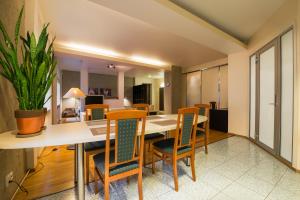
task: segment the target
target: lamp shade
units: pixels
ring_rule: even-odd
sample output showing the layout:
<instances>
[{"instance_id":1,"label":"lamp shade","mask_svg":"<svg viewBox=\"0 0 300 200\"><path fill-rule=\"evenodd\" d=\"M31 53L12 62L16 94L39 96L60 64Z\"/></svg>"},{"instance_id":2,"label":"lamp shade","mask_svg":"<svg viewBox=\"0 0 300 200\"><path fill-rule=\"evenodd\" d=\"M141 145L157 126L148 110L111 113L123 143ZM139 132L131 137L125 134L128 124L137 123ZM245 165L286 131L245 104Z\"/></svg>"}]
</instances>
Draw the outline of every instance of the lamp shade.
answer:
<instances>
[{"instance_id":1,"label":"lamp shade","mask_svg":"<svg viewBox=\"0 0 300 200\"><path fill-rule=\"evenodd\" d=\"M62 97L65 98L83 98L87 96L78 88L72 88Z\"/></svg>"}]
</instances>

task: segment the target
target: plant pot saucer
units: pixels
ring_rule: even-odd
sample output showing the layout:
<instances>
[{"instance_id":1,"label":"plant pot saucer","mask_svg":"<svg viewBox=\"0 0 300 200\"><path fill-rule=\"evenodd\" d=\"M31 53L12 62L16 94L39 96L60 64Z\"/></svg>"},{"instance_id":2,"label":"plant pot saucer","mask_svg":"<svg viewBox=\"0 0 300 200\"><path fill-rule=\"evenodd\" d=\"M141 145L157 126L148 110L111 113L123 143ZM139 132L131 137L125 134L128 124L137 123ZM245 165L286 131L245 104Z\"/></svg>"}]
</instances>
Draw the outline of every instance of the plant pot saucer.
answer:
<instances>
[{"instance_id":1,"label":"plant pot saucer","mask_svg":"<svg viewBox=\"0 0 300 200\"><path fill-rule=\"evenodd\" d=\"M16 138L25 138L34 137L42 134L42 131L39 132L31 134L21 134L17 133L16 135Z\"/></svg>"}]
</instances>

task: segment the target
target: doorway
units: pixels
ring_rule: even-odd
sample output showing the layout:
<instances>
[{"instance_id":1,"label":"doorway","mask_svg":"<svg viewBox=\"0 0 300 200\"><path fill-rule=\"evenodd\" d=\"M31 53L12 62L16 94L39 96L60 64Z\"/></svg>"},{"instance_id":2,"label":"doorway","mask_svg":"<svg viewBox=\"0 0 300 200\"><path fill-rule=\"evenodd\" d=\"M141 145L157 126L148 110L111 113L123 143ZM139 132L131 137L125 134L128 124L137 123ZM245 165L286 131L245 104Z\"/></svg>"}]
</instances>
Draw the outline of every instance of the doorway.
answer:
<instances>
[{"instance_id":1,"label":"doorway","mask_svg":"<svg viewBox=\"0 0 300 200\"><path fill-rule=\"evenodd\" d=\"M257 144L277 157L281 160L290 165L292 163L293 135L293 112L294 108L293 103L294 97L293 93L294 89L294 67L293 63L294 59L294 52L293 29L289 29L269 43L250 57L250 130L249 134L250 138Z\"/></svg>"}]
</instances>

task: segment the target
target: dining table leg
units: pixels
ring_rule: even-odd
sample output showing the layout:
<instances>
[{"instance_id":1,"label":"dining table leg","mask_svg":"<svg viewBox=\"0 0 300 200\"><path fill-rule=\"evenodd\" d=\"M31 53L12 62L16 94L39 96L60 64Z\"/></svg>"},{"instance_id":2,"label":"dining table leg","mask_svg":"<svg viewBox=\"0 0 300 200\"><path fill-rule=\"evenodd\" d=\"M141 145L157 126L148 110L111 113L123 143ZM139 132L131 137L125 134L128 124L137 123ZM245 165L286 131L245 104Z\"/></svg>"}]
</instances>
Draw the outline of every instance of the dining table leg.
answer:
<instances>
[{"instance_id":1,"label":"dining table leg","mask_svg":"<svg viewBox=\"0 0 300 200\"><path fill-rule=\"evenodd\" d=\"M77 159L76 157L77 167L77 190L78 200L84 200L85 198L85 191L84 174L84 144L82 143L78 144L76 144L76 153Z\"/></svg>"},{"instance_id":2,"label":"dining table leg","mask_svg":"<svg viewBox=\"0 0 300 200\"><path fill-rule=\"evenodd\" d=\"M74 183L76 187L78 179L77 176L78 178L77 171L77 153L78 153L77 149L77 145L73 145L75 146L74 159Z\"/></svg>"}]
</instances>

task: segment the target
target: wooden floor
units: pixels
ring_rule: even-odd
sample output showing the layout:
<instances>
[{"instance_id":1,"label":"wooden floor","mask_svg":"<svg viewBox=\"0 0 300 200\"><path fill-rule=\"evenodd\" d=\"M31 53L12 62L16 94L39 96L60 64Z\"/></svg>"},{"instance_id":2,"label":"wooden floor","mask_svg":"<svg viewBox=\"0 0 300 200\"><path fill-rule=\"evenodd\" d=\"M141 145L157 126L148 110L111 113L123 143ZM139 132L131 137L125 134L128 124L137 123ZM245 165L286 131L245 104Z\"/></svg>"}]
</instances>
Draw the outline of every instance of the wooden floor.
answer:
<instances>
[{"instance_id":1,"label":"wooden floor","mask_svg":"<svg viewBox=\"0 0 300 200\"><path fill-rule=\"evenodd\" d=\"M72 188L74 185L74 150L67 150L65 146L58 146L56 147L49 147L45 148L42 154L38 160L38 164L36 168L35 172L30 173L24 181L23 186L29 191L28 195L19 191L14 200L36 199L36 198L45 196ZM232 134L220 132L218 131L210 130L209 143L211 143L233 136ZM151 160L150 156L146 153L147 163ZM90 166L93 172L93 165L92 160ZM200 146L203 146L204 142L200 142ZM90 179L93 180L93 174L91 174ZM147 149L146 148L146 152L149 152ZM144 146L147 148L148 145Z\"/></svg>"}]
</instances>

